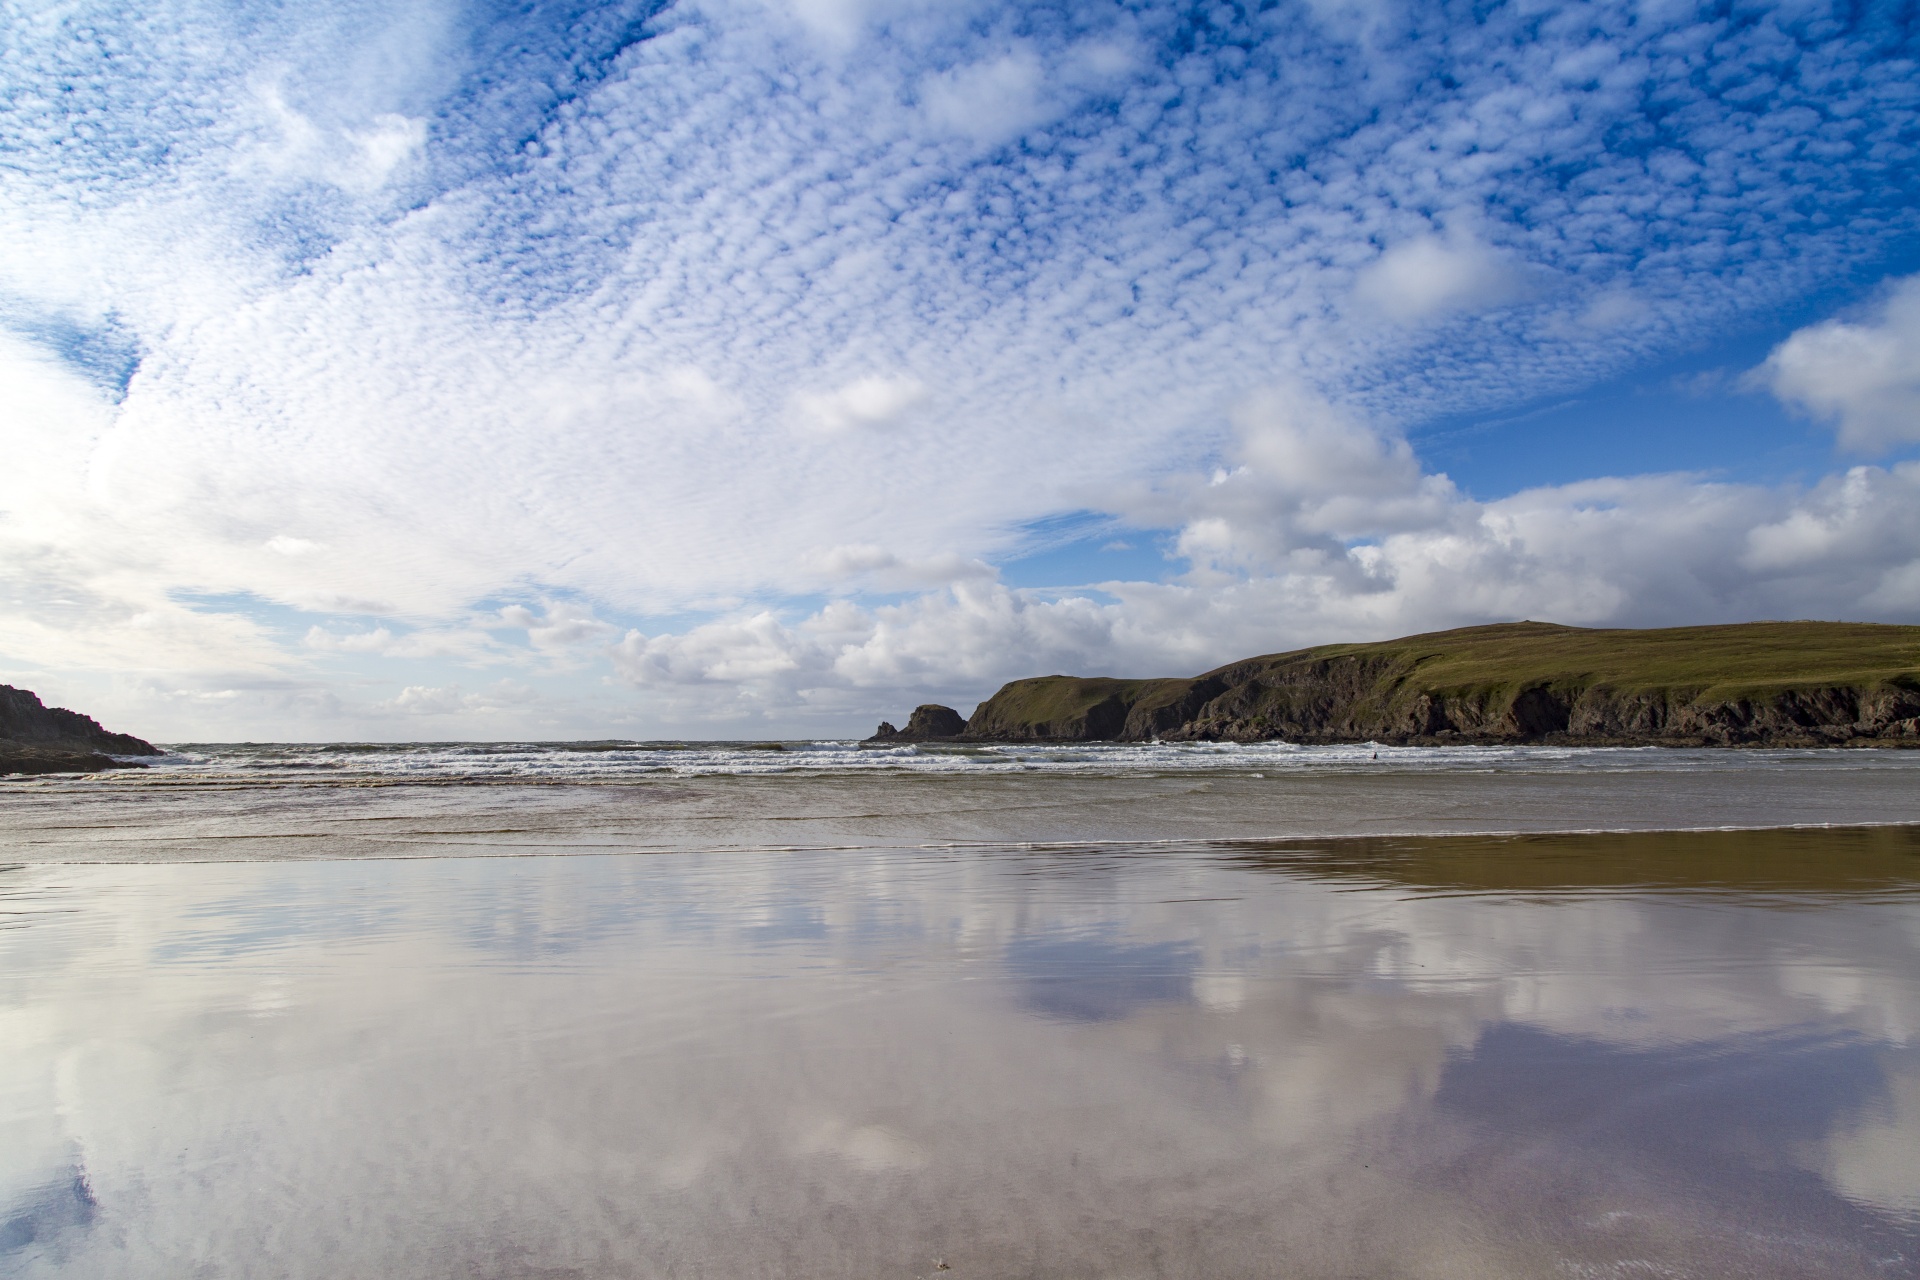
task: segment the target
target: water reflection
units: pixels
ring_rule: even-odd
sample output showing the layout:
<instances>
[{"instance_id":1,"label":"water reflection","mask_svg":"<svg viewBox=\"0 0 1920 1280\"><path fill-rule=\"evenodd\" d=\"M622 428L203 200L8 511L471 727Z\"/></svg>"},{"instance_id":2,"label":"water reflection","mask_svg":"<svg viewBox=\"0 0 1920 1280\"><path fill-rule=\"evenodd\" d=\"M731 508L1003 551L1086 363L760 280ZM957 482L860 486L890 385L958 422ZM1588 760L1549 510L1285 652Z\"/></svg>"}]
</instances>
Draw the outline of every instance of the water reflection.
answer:
<instances>
[{"instance_id":1,"label":"water reflection","mask_svg":"<svg viewBox=\"0 0 1920 1280\"><path fill-rule=\"evenodd\" d=\"M1292 842L1167 849L876 850L499 860L15 868L0 873L12 926L0 941L0 1270L22 1275L911 1276L1101 1275L1913 1274L1920 1262L1920 831L1891 830Z\"/></svg>"},{"instance_id":2,"label":"water reflection","mask_svg":"<svg viewBox=\"0 0 1920 1280\"><path fill-rule=\"evenodd\" d=\"M1099 1021L1124 1018L1155 1002L1187 1000L1193 993L1197 951L1187 943L1168 943L1124 945L1099 936L1050 936L1044 934L1013 939L1004 950L1006 973L1022 985L1025 1005L1041 1014L1070 1020Z\"/></svg>"},{"instance_id":3,"label":"water reflection","mask_svg":"<svg viewBox=\"0 0 1920 1280\"><path fill-rule=\"evenodd\" d=\"M48 1184L30 1189L14 1203L5 1207L5 1219L0 1221L0 1257L20 1253L35 1245L51 1247L67 1230L91 1226L97 1206L83 1170L75 1170L65 1176L58 1176Z\"/></svg>"}]
</instances>

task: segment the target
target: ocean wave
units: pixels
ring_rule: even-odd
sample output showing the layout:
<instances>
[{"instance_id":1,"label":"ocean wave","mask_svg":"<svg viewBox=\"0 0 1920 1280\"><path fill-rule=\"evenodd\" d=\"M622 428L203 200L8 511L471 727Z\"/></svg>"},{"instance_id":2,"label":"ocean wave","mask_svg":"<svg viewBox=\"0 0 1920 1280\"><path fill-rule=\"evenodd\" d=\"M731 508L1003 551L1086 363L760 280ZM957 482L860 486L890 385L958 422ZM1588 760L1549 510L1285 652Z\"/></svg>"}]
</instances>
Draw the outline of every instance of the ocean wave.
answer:
<instances>
[{"instance_id":1,"label":"ocean wave","mask_svg":"<svg viewBox=\"0 0 1920 1280\"><path fill-rule=\"evenodd\" d=\"M1280 742L1255 743L913 744L870 746L850 741L802 740L773 742L618 741L554 742L255 744L177 744L143 770L107 775L123 785L309 783L620 783L679 777L889 773L961 776L1020 774L1100 776L1408 772L1719 772L1772 766L1792 758L1797 768L1920 769L1920 753L1822 749L1762 750L1524 746L1405 747L1369 743L1306 746Z\"/></svg>"}]
</instances>

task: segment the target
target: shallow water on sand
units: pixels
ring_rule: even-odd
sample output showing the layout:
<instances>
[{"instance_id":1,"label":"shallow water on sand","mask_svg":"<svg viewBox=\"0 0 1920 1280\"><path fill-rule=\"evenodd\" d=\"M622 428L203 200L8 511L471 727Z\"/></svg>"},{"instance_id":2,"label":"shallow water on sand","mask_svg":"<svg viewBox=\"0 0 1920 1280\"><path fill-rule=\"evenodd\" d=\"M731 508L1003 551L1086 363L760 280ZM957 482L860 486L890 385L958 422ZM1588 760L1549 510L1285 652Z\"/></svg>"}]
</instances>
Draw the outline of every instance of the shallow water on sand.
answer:
<instances>
[{"instance_id":1,"label":"shallow water on sand","mask_svg":"<svg viewBox=\"0 0 1920 1280\"><path fill-rule=\"evenodd\" d=\"M1743 827L1920 822L1920 751L1292 747L1286 743L863 750L849 743L798 744L779 752L726 743L602 750L518 744L202 748L168 757L151 770L95 776L0 780L0 861L120 862L677 851L681 850L1206 841L1304 836Z\"/></svg>"},{"instance_id":2,"label":"shallow water on sand","mask_svg":"<svg viewBox=\"0 0 1920 1280\"><path fill-rule=\"evenodd\" d=\"M576 1277L651 1276L1890 1276L1920 1271L1920 828L1890 828L934 847L689 847L645 856L376 858L92 866L28 861L0 873L0 1271L19 1276Z\"/></svg>"}]
</instances>

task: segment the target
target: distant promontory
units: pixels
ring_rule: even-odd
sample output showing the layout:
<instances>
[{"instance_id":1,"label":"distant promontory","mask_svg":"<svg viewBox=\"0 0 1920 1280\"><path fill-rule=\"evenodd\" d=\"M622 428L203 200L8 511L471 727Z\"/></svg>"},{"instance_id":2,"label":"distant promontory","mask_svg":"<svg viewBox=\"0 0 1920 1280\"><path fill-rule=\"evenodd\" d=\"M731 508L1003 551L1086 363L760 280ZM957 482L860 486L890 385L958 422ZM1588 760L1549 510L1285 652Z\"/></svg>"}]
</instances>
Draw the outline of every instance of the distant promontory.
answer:
<instances>
[{"instance_id":1,"label":"distant promontory","mask_svg":"<svg viewBox=\"0 0 1920 1280\"><path fill-rule=\"evenodd\" d=\"M946 707L921 706L904 732L885 725L873 742L1289 741L1299 743L1653 745L1684 746L1920 746L1920 626L1813 622L1773 622L1643 630L1577 628L1534 621L1457 629L1374 643L1328 645L1250 658L1190 678L1124 679L1055 675L1012 681L964 720Z\"/></svg>"},{"instance_id":2,"label":"distant promontory","mask_svg":"<svg viewBox=\"0 0 1920 1280\"><path fill-rule=\"evenodd\" d=\"M110 732L92 718L67 709L46 707L33 692L0 684L0 774L36 774L93 772L112 768L143 767L137 762L114 757L161 755L152 744L130 735Z\"/></svg>"}]
</instances>

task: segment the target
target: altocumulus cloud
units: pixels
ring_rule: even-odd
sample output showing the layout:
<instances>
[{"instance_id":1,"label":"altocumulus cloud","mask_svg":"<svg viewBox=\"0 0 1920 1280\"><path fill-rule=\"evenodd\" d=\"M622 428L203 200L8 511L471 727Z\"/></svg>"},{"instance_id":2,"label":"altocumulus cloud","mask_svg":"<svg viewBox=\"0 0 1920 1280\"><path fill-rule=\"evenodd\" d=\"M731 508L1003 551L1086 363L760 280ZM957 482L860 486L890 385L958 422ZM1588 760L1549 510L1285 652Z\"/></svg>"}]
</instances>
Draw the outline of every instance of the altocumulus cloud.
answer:
<instances>
[{"instance_id":1,"label":"altocumulus cloud","mask_svg":"<svg viewBox=\"0 0 1920 1280\"><path fill-rule=\"evenodd\" d=\"M1912 442L1914 286L1787 337L1753 379L1834 429L1860 466L1789 488L1632 473L1480 501L1423 465L1405 434L1427 418L1484 412L1594 384L1864 270L1913 234L1919 106L1911 19L1843 6L1190 6L726 0L681 4L211 6L182 2L14 10L0 63L9 92L0 187L0 586L0 675L138 715L158 733L395 732L417 711L496 727L669 730L729 717L832 730L904 696L968 697L1035 669L1175 670L1290 643L1528 614L1596 624L1815 614L1911 619L1920 608L1914 467L1883 452ZM1166 572L1061 591L1015 590L995 574L1038 522L1069 511L1164 534ZM462 671L511 667L513 696L460 693Z\"/></svg>"}]
</instances>

